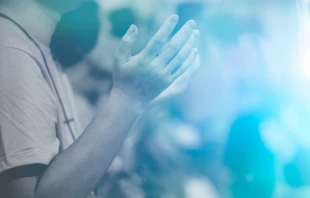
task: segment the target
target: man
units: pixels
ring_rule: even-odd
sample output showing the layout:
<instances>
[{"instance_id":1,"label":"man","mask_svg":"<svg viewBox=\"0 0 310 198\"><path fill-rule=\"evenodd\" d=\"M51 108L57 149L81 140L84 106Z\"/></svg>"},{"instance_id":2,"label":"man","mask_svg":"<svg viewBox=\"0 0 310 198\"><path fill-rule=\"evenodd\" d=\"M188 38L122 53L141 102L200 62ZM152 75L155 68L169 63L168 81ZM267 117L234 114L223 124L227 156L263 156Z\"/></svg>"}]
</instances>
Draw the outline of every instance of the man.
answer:
<instances>
[{"instance_id":1,"label":"man","mask_svg":"<svg viewBox=\"0 0 310 198\"><path fill-rule=\"evenodd\" d=\"M123 38L116 56L115 69L113 76L113 86L110 96L100 109L90 124L81 135L74 117L74 108L70 100L71 88L65 84L67 80L62 72L56 65L49 53L48 44L60 14L77 6L82 1L72 0L63 1L59 0L0 0L1 15L0 24L0 107L0 163L1 197L24 198L55 198L85 198L94 188L111 163L126 136L146 105L189 69L193 69L191 66L197 55L197 51L193 46L199 35L199 31L195 29L195 21L188 21L181 30L167 42L170 35L178 21L178 17L174 15L168 19L139 55L130 57L131 47L138 37L138 30L136 26L132 25Z\"/></svg>"}]
</instances>

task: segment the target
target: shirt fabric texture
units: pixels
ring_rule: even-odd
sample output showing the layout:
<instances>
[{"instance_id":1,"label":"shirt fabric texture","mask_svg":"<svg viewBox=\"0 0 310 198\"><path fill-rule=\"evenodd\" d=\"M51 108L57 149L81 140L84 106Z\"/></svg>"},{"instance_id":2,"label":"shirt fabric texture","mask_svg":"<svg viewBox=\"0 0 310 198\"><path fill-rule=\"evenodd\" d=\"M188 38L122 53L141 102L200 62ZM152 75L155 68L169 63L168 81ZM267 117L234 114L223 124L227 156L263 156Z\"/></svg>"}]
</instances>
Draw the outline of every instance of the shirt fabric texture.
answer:
<instances>
[{"instance_id":1,"label":"shirt fabric texture","mask_svg":"<svg viewBox=\"0 0 310 198\"><path fill-rule=\"evenodd\" d=\"M54 60L48 47L36 40L43 52L47 62L50 73L48 71L41 53L37 46L14 24L8 20L0 17L0 174L6 170L20 166L38 163L48 165L57 154L70 146L81 133L78 118L75 111L73 91L66 75L61 70ZM64 105L65 111L69 120L72 131L70 131L57 95L56 90L58 91L61 100ZM6 10L0 9L0 13L5 14L14 19L14 15Z\"/></svg>"}]
</instances>

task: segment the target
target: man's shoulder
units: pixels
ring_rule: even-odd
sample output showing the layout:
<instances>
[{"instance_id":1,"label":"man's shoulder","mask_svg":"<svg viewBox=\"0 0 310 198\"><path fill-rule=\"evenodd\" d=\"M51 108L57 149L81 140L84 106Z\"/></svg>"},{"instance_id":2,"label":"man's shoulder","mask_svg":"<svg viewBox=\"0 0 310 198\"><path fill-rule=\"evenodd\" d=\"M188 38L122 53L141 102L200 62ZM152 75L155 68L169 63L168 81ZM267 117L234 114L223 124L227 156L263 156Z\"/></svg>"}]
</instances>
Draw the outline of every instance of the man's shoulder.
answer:
<instances>
[{"instance_id":1,"label":"man's shoulder","mask_svg":"<svg viewBox=\"0 0 310 198\"><path fill-rule=\"evenodd\" d=\"M16 74L20 74L22 73L24 77L39 76L41 80L44 79L47 83L51 90L54 90L50 77L45 65L43 56L40 51L40 50L32 40L28 38L26 34L13 23L6 19L0 17L0 61L1 63L0 68L0 72L11 71Z\"/></svg>"},{"instance_id":2,"label":"man's shoulder","mask_svg":"<svg viewBox=\"0 0 310 198\"><path fill-rule=\"evenodd\" d=\"M33 57L37 56L38 52L37 48L34 44L20 28L10 21L6 19L0 17L0 48L13 48L24 52Z\"/></svg>"}]
</instances>

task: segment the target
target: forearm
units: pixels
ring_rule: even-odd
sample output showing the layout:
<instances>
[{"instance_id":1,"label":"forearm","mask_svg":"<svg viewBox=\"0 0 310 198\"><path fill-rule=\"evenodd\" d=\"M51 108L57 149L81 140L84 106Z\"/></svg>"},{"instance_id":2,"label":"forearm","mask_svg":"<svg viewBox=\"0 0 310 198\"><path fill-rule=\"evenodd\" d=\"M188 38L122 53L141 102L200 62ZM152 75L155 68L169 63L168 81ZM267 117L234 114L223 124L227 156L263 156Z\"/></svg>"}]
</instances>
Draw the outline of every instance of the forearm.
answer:
<instances>
[{"instance_id":1,"label":"forearm","mask_svg":"<svg viewBox=\"0 0 310 198\"><path fill-rule=\"evenodd\" d=\"M132 126L142 111L142 105L135 103L120 92L118 91L113 91L107 101L98 112L94 119L86 129L79 139L67 149L56 157L44 173L38 183L36 191L36 198L47 198L51 197L64 198L85 198L93 190L100 179L107 170L122 144Z\"/></svg>"}]
</instances>

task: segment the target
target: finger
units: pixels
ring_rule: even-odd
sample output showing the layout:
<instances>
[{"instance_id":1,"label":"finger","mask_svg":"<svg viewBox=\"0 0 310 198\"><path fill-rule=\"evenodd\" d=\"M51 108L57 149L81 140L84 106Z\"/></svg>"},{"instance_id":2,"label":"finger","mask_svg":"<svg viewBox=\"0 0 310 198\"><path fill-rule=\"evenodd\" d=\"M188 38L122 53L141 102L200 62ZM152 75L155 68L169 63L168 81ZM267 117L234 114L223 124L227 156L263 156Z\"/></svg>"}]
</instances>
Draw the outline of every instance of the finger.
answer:
<instances>
[{"instance_id":1,"label":"finger","mask_svg":"<svg viewBox=\"0 0 310 198\"><path fill-rule=\"evenodd\" d=\"M198 53L194 61L193 62L186 71L182 74L181 75L179 78L182 78L180 77L184 76L185 81L189 81L192 77L194 74L198 69L201 66L200 61L200 56Z\"/></svg>"},{"instance_id":2,"label":"finger","mask_svg":"<svg viewBox=\"0 0 310 198\"><path fill-rule=\"evenodd\" d=\"M172 79L174 80L178 78L182 75L187 71L193 72L199 67L199 63L198 65L193 65L193 64L195 61L198 54L198 49L194 48L191 52L191 53L187 59L181 67L172 75ZM192 68L194 70L188 70Z\"/></svg>"},{"instance_id":3,"label":"finger","mask_svg":"<svg viewBox=\"0 0 310 198\"><path fill-rule=\"evenodd\" d=\"M180 18L176 15L173 15L169 17L164 23L154 36L149 42L143 51L141 52L143 57L148 58L155 58L158 54L161 49L167 41L169 37L173 31L179 19Z\"/></svg>"},{"instance_id":4,"label":"finger","mask_svg":"<svg viewBox=\"0 0 310 198\"><path fill-rule=\"evenodd\" d=\"M183 63L184 63L191 53L192 50L196 42L200 35L199 31L198 30L194 30L190 38L178 53L167 66L167 70L172 74L180 67L181 67Z\"/></svg>"},{"instance_id":5,"label":"finger","mask_svg":"<svg viewBox=\"0 0 310 198\"><path fill-rule=\"evenodd\" d=\"M201 61L200 63L200 57L199 52L196 56L195 60L192 63L185 72L178 77L177 77L176 81L177 81L181 80L182 81L186 84L192 77L196 71L197 71L201 64L200 65Z\"/></svg>"},{"instance_id":6,"label":"finger","mask_svg":"<svg viewBox=\"0 0 310 198\"><path fill-rule=\"evenodd\" d=\"M187 41L190 37L196 25L196 23L194 20L190 20L182 27L170 41L170 42L165 45L162 49L157 58L165 65L167 65L172 59L179 51Z\"/></svg>"},{"instance_id":7,"label":"finger","mask_svg":"<svg viewBox=\"0 0 310 198\"><path fill-rule=\"evenodd\" d=\"M135 25L131 25L130 27L121 40L120 45L116 53L116 59L121 62L123 62L129 59L131 55L132 46L133 44L137 39L138 33L138 29Z\"/></svg>"}]
</instances>

